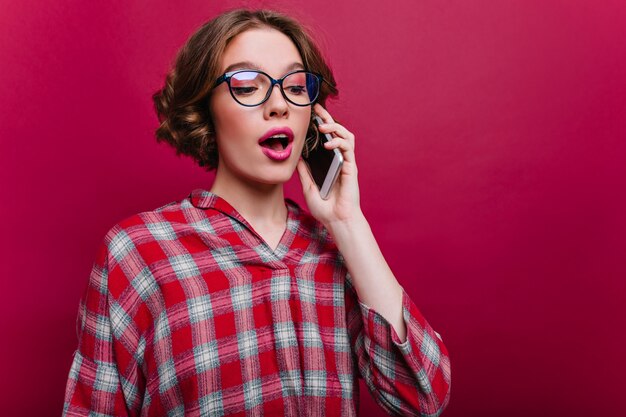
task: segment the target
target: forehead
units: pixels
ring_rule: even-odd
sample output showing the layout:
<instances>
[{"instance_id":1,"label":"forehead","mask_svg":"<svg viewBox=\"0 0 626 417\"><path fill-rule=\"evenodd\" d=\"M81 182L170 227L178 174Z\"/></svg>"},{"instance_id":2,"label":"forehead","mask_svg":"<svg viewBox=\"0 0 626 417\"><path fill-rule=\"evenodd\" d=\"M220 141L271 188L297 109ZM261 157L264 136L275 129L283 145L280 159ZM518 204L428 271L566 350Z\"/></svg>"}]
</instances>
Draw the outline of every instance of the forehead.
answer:
<instances>
[{"instance_id":1,"label":"forehead","mask_svg":"<svg viewBox=\"0 0 626 417\"><path fill-rule=\"evenodd\" d=\"M271 75L278 76L290 70L297 68L303 68L302 59L296 46L291 39L281 32L271 28L259 28L245 31L234 37L224 51L221 61L222 72L245 68L249 69L253 68L263 70Z\"/></svg>"}]
</instances>

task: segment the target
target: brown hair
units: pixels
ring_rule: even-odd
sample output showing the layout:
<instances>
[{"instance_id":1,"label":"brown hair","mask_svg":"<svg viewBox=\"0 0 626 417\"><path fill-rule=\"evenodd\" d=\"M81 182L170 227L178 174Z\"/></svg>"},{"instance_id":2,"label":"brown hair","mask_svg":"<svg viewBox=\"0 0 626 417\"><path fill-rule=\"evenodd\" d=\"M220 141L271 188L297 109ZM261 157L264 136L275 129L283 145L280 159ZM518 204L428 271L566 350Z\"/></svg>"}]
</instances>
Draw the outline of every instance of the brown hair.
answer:
<instances>
[{"instance_id":1,"label":"brown hair","mask_svg":"<svg viewBox=\"0 0 626 417\"><path fill-rule=\"evenodd\" d=\"M216 80L220 75L220 61L226 47L233 38L244 31L254 28L267 27L278 30L290 38L298 49L306 69L321 74L325 81L322 85L317 101L324 106L326 98L336 96L338 92L332 71L326 63L320 51L303 25L292 18L276 11L237 9L226 12L207 22L192 35L178 52L174 65L167 75L164 87L152 95L154 105L160 124L155 133L158 142L164 141L170 144L176 151L177 155L183 154L191 157L202 167L209 171L217 168L218 162L217 144L215 140L213 125L208 107L210 95ZM310 127L305 145L305 153L311 147Z\"/></svg>"}]
</instances>

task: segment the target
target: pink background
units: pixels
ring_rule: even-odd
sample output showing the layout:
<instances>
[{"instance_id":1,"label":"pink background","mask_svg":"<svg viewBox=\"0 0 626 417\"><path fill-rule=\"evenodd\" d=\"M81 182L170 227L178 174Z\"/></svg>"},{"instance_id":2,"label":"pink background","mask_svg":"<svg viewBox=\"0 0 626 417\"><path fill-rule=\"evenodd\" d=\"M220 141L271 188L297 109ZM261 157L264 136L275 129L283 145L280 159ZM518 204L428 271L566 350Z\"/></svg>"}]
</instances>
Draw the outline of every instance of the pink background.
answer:
<instances>
[{"instance_id":1,"label":"pink background","mask_svg":"<svg viewBox=\"0 0 626 417\"><path fill-rule=\"evenodd\" d=\"M240 4L279 6L313 26L334 70L341 92L328 109L356 134L362 204L391 268L433 326L441 333L451 353L453 371L452 400L444 416L614 416L624 411L626 315L626 3L622 1L472 1L450 0L378 2L349 1L231 2L109 1L99 5L73 0L49 2L5 0L0 5L0 160L2 237L0 409L5 416L53 416L61 413L65 384L76 342L75 323L79 298L85 286L97 246L108 229L126 216L184 198L195 187L209 188L213 177L153 138L157 123L150 96L160 86L178 48L200 24L220 11ZM366 393L361 407L364 416L383 416ZM297 177L287 186L287 194L302 203Z\"/></svg>"}]
</instances>

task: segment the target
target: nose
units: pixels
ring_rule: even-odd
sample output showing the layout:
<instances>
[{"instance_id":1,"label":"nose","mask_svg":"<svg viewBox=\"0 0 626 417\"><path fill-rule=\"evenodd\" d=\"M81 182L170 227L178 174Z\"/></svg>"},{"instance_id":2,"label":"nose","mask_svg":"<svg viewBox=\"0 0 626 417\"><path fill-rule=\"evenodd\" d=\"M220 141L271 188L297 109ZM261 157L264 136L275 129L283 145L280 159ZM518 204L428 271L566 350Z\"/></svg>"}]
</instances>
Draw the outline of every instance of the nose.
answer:
<instances>
[{"instance_id":1,"label":"nose","mask_svg":"<svg viewBox=\"0 0 626 417\"><path fill-rule=\"evenodd\" d=\"M272 88L269 99L265 103L265 108L264 110L266 118L279 117L286 117L289 112L289 106L286 100L282 94L280 86L276 83Z\"/></svg>"}]
</instances>

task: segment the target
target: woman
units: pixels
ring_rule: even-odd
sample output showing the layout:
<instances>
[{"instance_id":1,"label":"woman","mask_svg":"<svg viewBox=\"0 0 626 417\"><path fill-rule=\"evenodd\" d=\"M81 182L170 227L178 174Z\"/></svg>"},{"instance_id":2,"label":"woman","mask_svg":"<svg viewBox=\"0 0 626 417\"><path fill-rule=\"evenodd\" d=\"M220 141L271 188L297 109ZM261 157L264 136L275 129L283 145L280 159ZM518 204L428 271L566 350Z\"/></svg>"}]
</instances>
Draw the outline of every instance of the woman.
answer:
<instances>
[{"instance_id":1,"label":"woman","mask_svg":"<svg viewBox=\"0 0 626 417\"><path fill-rule=\"evenodd\" d=\"M235 10L218 16L198 30L183 47L162 91L153 96L161 123L156 135L209 169L217 169L211 190L194 190L186 199L126 219L109 230L99 251L78 315L79 346L68 378L64 415L134 416L257 415L356 415L358 410L358 376L363 377L378 404L396 415L439 415L449 400L450 372L446 348L396 280L383 257L360 207L353 134L332 118L322 105L328 96L337 94L332 73L303 28L289 17L270 11ZM341 150L345 163L328 199L324 201L299 155L314 145L310 118L316 113L325 121L319 130L335 137L325 148ZM283 195L283 185L297 169L310 215Z\"/></svg>"}]
</instances>

